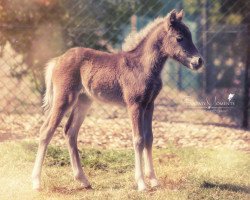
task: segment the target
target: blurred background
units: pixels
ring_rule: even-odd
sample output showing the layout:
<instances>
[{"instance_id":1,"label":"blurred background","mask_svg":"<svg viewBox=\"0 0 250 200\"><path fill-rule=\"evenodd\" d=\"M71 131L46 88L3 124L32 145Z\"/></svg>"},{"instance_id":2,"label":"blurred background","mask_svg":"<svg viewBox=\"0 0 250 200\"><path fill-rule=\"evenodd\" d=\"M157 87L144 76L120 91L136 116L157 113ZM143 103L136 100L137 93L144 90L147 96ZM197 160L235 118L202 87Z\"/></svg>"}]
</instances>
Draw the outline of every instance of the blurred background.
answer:
<instances>
[{"instance_id":1,"label":"blurred background","mask_svg":"<svg viewBox=\"0 0 250 200\"><path fill-rule=\"evenodd\" d=\"M190 28L194 42L198 47L205 60L205 67L198 72L194 72L172 60L168 60L162 75L164 86L162 91L157 99L154 117L154 126L155 138L154 145L162 147L168 142L172 142L176 145L185 146L191 145L204 146L216 146L224 145L238 149L249 150L249 97L250 38L250 0L244 0L86 0L0 0L0 134L0 141L15 139L37 138L39 134L39 129L44 119L41 107L42 99L45 90L44 83L44 66L52 58L60 55L70 48L77 46L87 47L110 52L120 52L124 38L132 31L140 31L145 25L159 16L165 16L174 8L178 10L184 9L185 13L184 21ZM79 141L87 145L109 147L131 147L131 138L129 122L125 109L111 105L106 105L94 103L82 128ZM56 143L63 144L63 133L57 133ZM63 131L60 126L59 132Z\"/></svg>"}]
</instances>

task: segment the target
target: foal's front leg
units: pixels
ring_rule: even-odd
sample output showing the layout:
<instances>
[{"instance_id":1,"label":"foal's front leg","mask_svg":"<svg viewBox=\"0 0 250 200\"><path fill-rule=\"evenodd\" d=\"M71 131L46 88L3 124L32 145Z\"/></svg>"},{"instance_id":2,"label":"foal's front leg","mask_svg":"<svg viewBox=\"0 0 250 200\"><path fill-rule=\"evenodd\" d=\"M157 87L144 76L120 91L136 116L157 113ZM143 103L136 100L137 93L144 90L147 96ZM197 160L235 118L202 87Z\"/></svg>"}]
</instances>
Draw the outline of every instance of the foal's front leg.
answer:
<instances>
[{"instance_id":1,"label":"foal's front leg","mask_svg":"<svg viewBox=\"0 0 250 200\"><path fill-rule=\"evenodd\" d=\"M143 127L143 117L144 112L143 108L139 105L135 104L128 106L128 110L132 124L133 134L133 141L135 157L135 179L138 186L138 190L141 191L146 189L146 186L144 180L142 168L142 154L144 146Z\"/></svg>"},{"instance_id":2,"label":"foal's front leg","mask_svg":"<svg viewBox=\"0 0 250 200\"><path fill-rule=\"evenodd\" d=\"M158 186L158 182L156 178L153 165L152 152L153 135L152 130L152 120L153 116L154 104L152 103L150 103L147 107L145 111L144 118L144 128L145 144L144 155L145 171L145 175L149 178L151 186L151 187L155 187Z\"/></svg>"}]
</instances>

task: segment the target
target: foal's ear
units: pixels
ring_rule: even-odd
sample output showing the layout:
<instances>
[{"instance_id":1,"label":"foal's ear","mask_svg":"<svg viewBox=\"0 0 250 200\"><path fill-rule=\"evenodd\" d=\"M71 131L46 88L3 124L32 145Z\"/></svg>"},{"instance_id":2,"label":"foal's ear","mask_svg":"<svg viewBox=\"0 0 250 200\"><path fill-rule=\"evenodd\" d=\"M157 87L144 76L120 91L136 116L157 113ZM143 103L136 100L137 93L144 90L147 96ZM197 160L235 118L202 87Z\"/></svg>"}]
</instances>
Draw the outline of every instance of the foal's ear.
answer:
<instances>
[{"instance_id":1,"label":"foal's ear","mask_svg":"<svg viewBox=\"0 0 250 200\"><path fill-rule=\"evenodd\" d=\"M172 26L176 21L177 19L177 14L175 9L173 9L169 14L169 21Z\"/></svg>"},{"instance_id":2,"label":"foal's ear","mask_svg":"<svg viewBox=\"0 0 250 200\"><path fill-rule=\"evenodd\" d=\"M180 21L182 20L184 16L184 12L182 8L182 10L176 14L176 18L179 22Z\"/></svg>"},{"instance_id":3,"label":"foal's ear","mask_svg":"<svg viewBox=\"0 0 250 200\"><path fill-rule=\"evenodd\" d=\"M174 8L169 14L169 23L170 25L174 25L177 21L181 21L184 16L184 11L182 10L179 12L177 12Z\"/></svg>"}]
</instances>

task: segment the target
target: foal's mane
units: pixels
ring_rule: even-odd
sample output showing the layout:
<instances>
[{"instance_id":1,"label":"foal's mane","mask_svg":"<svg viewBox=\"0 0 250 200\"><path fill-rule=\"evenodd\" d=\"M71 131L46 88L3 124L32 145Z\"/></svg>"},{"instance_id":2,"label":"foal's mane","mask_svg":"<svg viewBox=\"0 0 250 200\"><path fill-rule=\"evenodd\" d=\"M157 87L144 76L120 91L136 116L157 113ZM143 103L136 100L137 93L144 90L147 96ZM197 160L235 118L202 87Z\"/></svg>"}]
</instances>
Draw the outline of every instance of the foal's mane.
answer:
<instances>
[{"instance_id":1,"label":"foal's mane","mask_svg":"<svg viewBox=\"0 0 250 200\"><path fill-rule=\"evenodd\" d=\"M152 30L165 20L165 18L163 17L158 17L148 24L142 29L138 32L131 32L125 39L122 45L122 50L125 51L131 51L137 47L141 42L143 40L144 40L151 31Z\"/></svg>"}]
</instances>

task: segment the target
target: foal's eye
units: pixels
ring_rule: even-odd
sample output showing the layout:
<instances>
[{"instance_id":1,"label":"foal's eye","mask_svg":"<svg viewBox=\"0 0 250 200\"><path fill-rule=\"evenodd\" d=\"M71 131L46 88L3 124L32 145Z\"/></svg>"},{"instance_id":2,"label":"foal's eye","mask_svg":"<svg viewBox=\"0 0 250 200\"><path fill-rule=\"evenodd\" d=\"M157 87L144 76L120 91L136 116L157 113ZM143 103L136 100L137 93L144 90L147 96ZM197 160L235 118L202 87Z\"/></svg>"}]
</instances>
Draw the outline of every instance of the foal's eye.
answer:
<instances>
[{"instance_id":1,"label":"foal's eye","mask_svg":"<svg viewBox=\"0 0 250 200\"><path fill-rule=\"evenodd\" d=\"M183 37L182 36L178 36L176 39L178 43L179 42L183 41Z\"/></svg>"}]
</instances>

